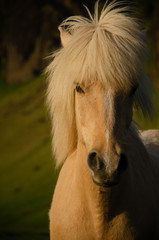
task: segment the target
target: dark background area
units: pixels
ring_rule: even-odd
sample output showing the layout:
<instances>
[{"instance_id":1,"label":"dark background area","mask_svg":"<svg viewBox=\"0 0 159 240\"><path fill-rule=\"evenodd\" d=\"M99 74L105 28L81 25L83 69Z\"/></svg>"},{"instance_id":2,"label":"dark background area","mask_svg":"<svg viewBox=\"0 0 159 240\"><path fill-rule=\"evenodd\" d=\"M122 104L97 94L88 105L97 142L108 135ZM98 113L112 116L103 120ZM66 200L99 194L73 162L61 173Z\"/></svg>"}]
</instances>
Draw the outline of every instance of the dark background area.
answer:
<instances>
[{"instance_id":1,"label":"dark background area","mask_svg":"<svg viewBox=\"0 0 159 240\"><path fill-rule=\"evenodd\" d=\"M42 240L49 239L49 219L48 214L58 174L58 170L54 169L54 157L51 152L51 135L50 121L45 103L45 99L47 84L45 77L42 73L49 61L46 57L60 46L60 42L58 29L58 25L68 16L81 14L87 16L87 13L82 4L88 6L92 13L95 1L85 0L81 1L69 0L0 0L0 240ZM137 120L143 129L154 128L159 128L159 0L136 0L136 16L140 18L147 31L147 42L149 49L148 55L145 64L145 71L154 84L156 91L156 95L154 101L157 111L153 121L145 120L138 112L134 111L135 120ZM129 0L127 4L134 4L134 1ZM101 5L106 1L100 0Z\"/></svg>"},{"instance_id":2,"label":"dark background area","mask_svg":"<svg viewBox=\"0 0 159 240\"><path fill-rule=\"evenodd\" d=\"M59 34L57 28L60 23L68 16L76 14L87 14L82 4L87 5L92 12L95 1L85 0L81 1L65 0L27 0L23 1L17 0L0 0L0 57L1 75L3 80L10 84L13 84L26 81L36 75L40 74L47 63L47 61L43 59L51 53L55 49L59 46ZM137 5L137 15L144 23L147 30L148 42L151 54L149 57L149 65L147 70L154 81L157 82L159 71L159 26L158 22L159 18L159 1L155 0L143 0L133 1L129 0L128 3ZM101 0L100 3L104 3L106 1Z\"/></svg>"}]
</instances>

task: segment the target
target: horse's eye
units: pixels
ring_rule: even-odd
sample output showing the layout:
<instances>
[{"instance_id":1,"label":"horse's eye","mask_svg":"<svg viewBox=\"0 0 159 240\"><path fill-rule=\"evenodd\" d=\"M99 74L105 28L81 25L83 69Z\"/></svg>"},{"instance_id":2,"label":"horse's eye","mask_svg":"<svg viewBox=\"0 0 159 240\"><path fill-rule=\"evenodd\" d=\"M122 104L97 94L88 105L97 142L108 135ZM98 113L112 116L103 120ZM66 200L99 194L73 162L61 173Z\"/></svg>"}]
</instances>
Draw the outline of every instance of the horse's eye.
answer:
<instances>
[{"instance_id":1,"label":"horse's eye","mask_svg":"<svg viewBox=\"0 0 159 240\"><path fill-rule=\"evenodd\" d=\"M78 85L76 87L76 91L79 93L84 93L83 89Z\"/></svg>"}]
</instances>

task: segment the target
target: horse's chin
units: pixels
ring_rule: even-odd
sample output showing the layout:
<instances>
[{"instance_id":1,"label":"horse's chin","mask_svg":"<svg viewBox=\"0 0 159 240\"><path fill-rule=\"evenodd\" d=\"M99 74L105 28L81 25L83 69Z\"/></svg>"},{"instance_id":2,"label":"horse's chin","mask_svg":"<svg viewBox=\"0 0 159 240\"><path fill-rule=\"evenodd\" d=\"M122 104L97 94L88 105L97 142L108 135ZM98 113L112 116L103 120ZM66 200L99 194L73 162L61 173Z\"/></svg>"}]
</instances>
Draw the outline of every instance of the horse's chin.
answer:
<instances>
[{"instance_id":1,"label":"horse's chin","mask_svg":"<svg viewBox=\"0 0 159 240\"><path fill-rule=\"evenodd\" d=\"M93 182L97 185L104 188L109 188L115 186L119 183L119 180L113 181L101 181L99 182L94 179L93 178Z\"/></svg>"}]
</instances>

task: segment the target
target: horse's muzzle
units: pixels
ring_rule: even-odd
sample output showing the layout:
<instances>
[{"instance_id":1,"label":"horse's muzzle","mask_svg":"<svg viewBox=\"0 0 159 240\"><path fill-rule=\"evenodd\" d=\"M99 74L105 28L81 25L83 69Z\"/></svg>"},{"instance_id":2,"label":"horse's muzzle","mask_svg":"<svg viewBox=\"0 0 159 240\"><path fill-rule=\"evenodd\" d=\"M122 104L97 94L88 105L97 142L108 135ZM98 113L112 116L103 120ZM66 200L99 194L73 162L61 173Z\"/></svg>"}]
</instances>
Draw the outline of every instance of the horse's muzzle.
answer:
<instances>
[{"instance_id":1,"label":"horse's muzzle","mask_svg":"<svg viewBox=\"0 0 159 240\"><path fill-rule=\"evenodd\" d=\"M104 157L99 157L97 152L95 151L93 151L88 154L87 162L93 179L93 180L96 184L101 186L104 187L111 187L119 183L122 173L127 169L128 165L128 160L125 154L123 153L118 156L117 155L115 159L109 159L108 156L106 160Z\"/></svg>"}]
</instances>

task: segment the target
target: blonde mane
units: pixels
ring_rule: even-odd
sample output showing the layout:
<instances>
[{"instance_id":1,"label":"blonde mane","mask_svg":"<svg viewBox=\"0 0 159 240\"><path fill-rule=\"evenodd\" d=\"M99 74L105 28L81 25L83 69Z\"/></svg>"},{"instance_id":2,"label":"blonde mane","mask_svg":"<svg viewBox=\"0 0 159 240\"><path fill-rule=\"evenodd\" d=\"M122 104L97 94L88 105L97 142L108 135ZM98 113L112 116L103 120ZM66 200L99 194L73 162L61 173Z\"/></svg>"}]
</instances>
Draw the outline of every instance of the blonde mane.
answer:
<instances>
[{"instance_id":1,"label":"blonde mane","mask_svg":"<svg viewBox=\"0 0 159 240\"><path fill-rule=\"evenodd\" d=\"M121 88L126 90L133 86L139 85L135 98L136 105L139 106L144 114L150 114L152 108L151 99L151 95L149 91L149 82L144 73L143 67L146 47L144 34L139 24L135 18L129 16L127 12L129 8L123 7L119 7L116 0L110 4L104 6L98 17L98 3L96 4L94 16L91 15L88 9L89 19L79 16L70 17L61 24L72 36L67 46L53 54L53 60L46 70L48 75L49 83L47 95L47 100L51 115L52 121L53 147L57 165L62 164L69 154L76 148L77 142L77 137L74 100L74 93L75 83L81 83L85 85L91 84L92 82L99 81L107 88Z\"/></svg>"}]
</instances>

